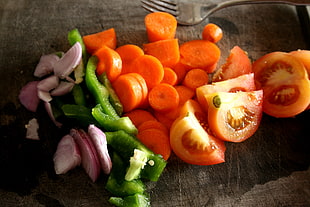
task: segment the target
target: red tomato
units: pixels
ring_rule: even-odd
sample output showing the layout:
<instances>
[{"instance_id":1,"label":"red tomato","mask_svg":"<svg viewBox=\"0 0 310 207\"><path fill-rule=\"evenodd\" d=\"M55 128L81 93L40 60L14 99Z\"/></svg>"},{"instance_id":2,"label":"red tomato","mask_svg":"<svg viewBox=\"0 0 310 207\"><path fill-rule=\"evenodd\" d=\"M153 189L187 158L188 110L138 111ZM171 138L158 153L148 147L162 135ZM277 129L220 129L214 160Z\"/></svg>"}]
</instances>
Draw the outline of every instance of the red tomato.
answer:
<instances>
[{"instance_id":1,"label":"red tomato","mask_svg":"<svg viewBox=\"0 0 310 207\"><path fill-rule=\"evenodd\" d=\"M171 147L174 152L179 158L188 163L198 165L211 165L221 163L225 161L224 155L226 148L224 142L210 135L206 130L208 130L207 122L207 118L205 114L202 110L197 102L191 99L185 103L181 109L179 118L175 120L170 129L170 141Z\"/></svg>"},{"instance_id":2,"label":"red tomato","mask_svg":"<svg viewBox=\"0 0 310 207\"><path fill-rule=\"evenodd\" d=\"M303 64L295 57L287 53L281 52L274 52L263 56L254 62L253 67L253 71L255 75L256 88L263 89L264 93L263 111L267 114L276 117L292 117L304 111L310 103L310 82L308 78L307 72Z\"/></svg>"},{"instance_id":3,"label":"red tomato","mask_svg":"<svg viewBox=\"0 0 310 207\"><path fill-rule=\"evenodd\" d=\"M253 135L256 131L259 125L262 115L262 111L263 91L259 89L258 91L244 92L228 93L230 92L221 92L215 93L208 95L208 120L209 126L211 130L215 135L217 137L223 140L233 142L240 142L245 140Z\"/></svg>"},{"instance_id":4,"label":"red tomato","mask_svg":"<svg viewBox=\"0 0 310 207\"><path fill-rule=\"evenodd\" d=\"M298 59L302 62L306 69L308 74L308 79L310 75L310 50L295 50L297 51L293 51L289 53Z\"/></svg>"},{"instance_id":5,"label":"red tomato","mask_svg":"<svg viewBox=\"0 0 310 207\"><path fill-rule=\"evenodd\" d=\"M241 75L251 73L252 71L252 65L250 60L248 57L247 53L238 46L235 46L230 52L230 54L227 59L224 65L217 71L215 73L213 77L213 81L220 81L229 79L237 77Z\"/></svg>"}]
</instances>

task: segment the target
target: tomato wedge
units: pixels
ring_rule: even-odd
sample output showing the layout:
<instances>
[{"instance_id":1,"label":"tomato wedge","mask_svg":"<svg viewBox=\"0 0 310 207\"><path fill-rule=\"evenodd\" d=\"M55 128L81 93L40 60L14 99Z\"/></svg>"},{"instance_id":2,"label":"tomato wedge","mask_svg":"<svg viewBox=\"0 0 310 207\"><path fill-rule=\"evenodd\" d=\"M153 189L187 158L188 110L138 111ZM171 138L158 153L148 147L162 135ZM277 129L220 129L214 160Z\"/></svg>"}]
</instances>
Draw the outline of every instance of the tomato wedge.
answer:
<instances>
[{"instance_id":1,"label":"tomato wedge","mask_svg":"<svg viewBox=\"0 0 310 207\"><path fill-rule=\"evenodd\" d=\"M255 75L255 82L258 89L263 89L264 93L263 111L270 116L279 117L292 117L304 111L310 103L310 83L307 72L301 61L292 55L284 52L272 52L260 58L253 63L253 71Z\"/></svg>"},{"instance_id":2,"label":"tomato wedge","mask_svg":"<svg viewBox=\"0 0 310 207\"><path fill-rule=\"evenodd\" d=\"M179 118L175 120L170 129L170 141L171 147L174 153L181 159L186 162L190 164L201 165L211 165L221 163L225 161L225 155L224 155L226 148L224 142L216 138L209 134L206 130L208 130L206 113L205 114L198 103L191 99L185 103L181 109Z\"/></svg>"},{"instance_id":3,"label":"tomato wedge","mask_svg":"<svg viewBox=\"0 0 310 207\"><path fill-rule=\"evenodd\" d=\"M210 129L214 133L216 137L226 141L235 142L241 142L252 136L256 131L259 125L262 116L262 112L263 90L256 90L258 91L229 93L230 92L219 92L208 95L208 121Z\"/></svg>"}]
</instances>

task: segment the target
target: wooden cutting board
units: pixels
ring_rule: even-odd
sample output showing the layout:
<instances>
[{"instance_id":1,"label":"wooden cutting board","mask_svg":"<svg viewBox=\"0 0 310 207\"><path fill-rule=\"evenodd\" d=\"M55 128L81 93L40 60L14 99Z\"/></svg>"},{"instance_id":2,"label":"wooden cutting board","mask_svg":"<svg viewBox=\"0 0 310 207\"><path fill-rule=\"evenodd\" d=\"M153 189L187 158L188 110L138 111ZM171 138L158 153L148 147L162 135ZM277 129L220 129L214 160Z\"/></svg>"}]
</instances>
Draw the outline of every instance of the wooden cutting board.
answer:
<instances>
[{"instance_id":1,"label":"wooden cutting board","mask_svg":"<svg viewBox=\"0 0 310 207\"><path fill-rule=\"evenodd\" d=\"M28 112L20 105L17 98L20 88L29 81L34 80L32 74L41 55L59 51L66 51L69 47L67 40L67 32L76 27L83 35L97 32L114 27L117 33L118 45L135 44L140 46L147 41L143 19L147 12L142 9L139 1L79 0L72 1L46 0L1 0L0 5L0 73L1 80L0 101L0 121L1 125L0 150L0 206L109 206L107 200L110 195L104 188L107 177L103 175L93 184L81 168L77 168L62 176L56 176L53 169L52 157L61 135L67 133L66 129L57 129L48 119L42 105L36 114ZM310 139L309 131L310 113L307 111L294 118L278 119L264 115L259 129L253 137L242 143L227 143L226 163L212 166L195 166L184 163L176 157L172 156L162 176L158 182L147 183L151 198L152 206L192 206L233 207L266 206L270 207L293 206L310 206ZM217 12L204 22L195 26L178 26L177 37L181 43L189 40L201 38L201 32L204 25L209 22L218 24L224 30L224 37L218 44L222 52L220 64L224 62L231 48L236 45L247 51L252 61L271 51L290 51L298 49L309 49L309 40L303 36L310 29L304 25L308 22L307 15L302 15L304 22L300 23L295 7L282 5L251 5L228 8ZM40 125L40 141L25 140L25 124L33 117L38 118Z\"/></svg>"}]
</instances>

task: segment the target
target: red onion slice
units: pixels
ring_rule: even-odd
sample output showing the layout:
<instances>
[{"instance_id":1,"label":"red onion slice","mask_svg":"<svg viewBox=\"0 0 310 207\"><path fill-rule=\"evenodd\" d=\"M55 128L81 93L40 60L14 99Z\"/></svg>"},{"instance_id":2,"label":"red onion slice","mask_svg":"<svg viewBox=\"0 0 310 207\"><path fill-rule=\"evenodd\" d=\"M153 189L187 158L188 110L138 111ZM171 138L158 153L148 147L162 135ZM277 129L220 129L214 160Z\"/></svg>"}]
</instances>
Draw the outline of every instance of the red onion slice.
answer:
<instances>
[{"instance_id":1,"label":"red onion slice","mask_svg":"<svg viewBox=\"0 0 310 207\"><path fill-rule=\"evenodd\" d=\"M66 78L74 69L80 63L82 56L82 48L79 42L77 42L64 54L60 60L55 63L54 67L54 71L55 75L56 75L62 79Z\"/></svg>"},{"instance_id":2,"label":"red onion slice","mask_svg":"<svg viewBox=\"0 0 310 207\"><path fill-rule=\"evenodd\" d=\"M32 82L28 82L20 91L19 95L19 99L22 105L28 110L34 112L36 112L37 108L39 104L40 100L38 96L38 91L37 86L39 82L40 81L30 81Z\"/></svg>"},{"instance_id":3,"label":"red onion slice","mask_svg":"<svg viewBox=\"0 0 310 207\"><path fill-rule=\"evenodd\" d=\"M66 94L70 92L74 86L75 84L71 82L61 81L60 81L59 85L54 89L52 90L50 94L53 96L61 96Z\"/></svg>"},{"instance_id":4,"label":"red onion slice","mask_svg":"<svg viewBox=\"0 0 310 207\"><path fill-rule=\"evenodd\" d=\"M81 161L81 156L80 151L77 144L74 140L72 136L68 135L65 135L60 141L58 144L57 149L54 155L53 159L54 163L54 167L56 174L65 174L65 173L79 165L80 165Z\"/></svg>"},{"instance_id":5,"label":"red onion slice","mask_svg":"<svg viewBox=\"0 0 310 207\"><path fill-rule=\"evenodd\" d=\"M53 99L52 98L49 92L48 91L38 90L37 93L39 98L45 102L49 102Z\"/></svg>"},{"instance_id":6,"label":"red onion slice","mask_svg":"<svg viewBox=\"0 0 310 207\"><path fill-rule=\"evenodd\" d=\"M38 133L39 126L38 122L36 118L32 118L34 119L29 120L28 124L25 125L26 131L27 129L26 133L26 137L27 139L38 140L40 139Z\"/></svg>"},{"instance_id":7,"label":"red onion slice","mask_svg":"<svg viewBox=\"0 0 310 207\"><path fill-rule=\"evenodd\" d=\"M109 174L111 170L112 166L111 158L110 157L108 152L106 136L105 135L101 130L94 125L89 125L88 129L88 133L95 147L99 157L99 159L101 166L102 169L105 174Z\"/></svg>"},{"instance_id":8,"label":"red onion slice","mask_svg":"<svg viewBox=\"0 0 310 207\"><path fill-rule=\"evenodd\" d=\"M54 64L60 59L56 54L48 54L50 55L45 55L41 56L41 57L38 64L37 65L34 72L34 76L38 77L40 78L53 72L54 68Z\"/></svg>"},{"instance_id":9,"label":"red onion slice","mask_svg":"<svg viewBox=\"0 0 310 207\"><path fill-rule=\"evenodd\" d=\"M46 91L48 92L49 91L56 88L59 84L59 78L57 76L53 75L51 76L50 76L44 79L39 82L37 87L38 87L39 90Z\"/></svg>"},{"instance_id":10,"label":"red onion slice","mask_svg":"<svg viewBox=\"0 0 310 207\"><path fill-rule=\"evenodd\" d=\"M61 126L62 128L62 123L59 122L55 119L52 109L50 102L44 102L44 105L47 112L50 118L56 126L60 128Z\"/></svg>"},{"instance_id":11,"label":"red onion slice","mask_svg":"<svg viewBox=\"0 0 310 207\"><path fill-rule=\"evenodd\" d=\"M71 129L70 134L74 139L78 145L81 151L81 155L82 161L81 160L82 166L93 182L95 182L99 176L100 172L100 163L95 148L88 135L84 130L78 129L80 130L75 129Z\"/></svg>"}]
</instances>

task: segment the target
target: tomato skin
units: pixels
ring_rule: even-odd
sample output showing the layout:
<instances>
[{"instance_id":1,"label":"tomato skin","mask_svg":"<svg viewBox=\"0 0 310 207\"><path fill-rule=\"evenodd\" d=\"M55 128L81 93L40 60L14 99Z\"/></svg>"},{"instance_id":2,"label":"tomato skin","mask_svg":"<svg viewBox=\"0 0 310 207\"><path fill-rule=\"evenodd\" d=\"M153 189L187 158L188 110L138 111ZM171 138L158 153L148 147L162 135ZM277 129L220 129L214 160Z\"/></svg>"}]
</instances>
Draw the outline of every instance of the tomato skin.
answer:
<instances>
[{"instance_id":1,"label":"tomato skin","mask_svg":"<svg viewBox=\"0 0 310 207\"><path fill-rule=\"evenodd\" d=\"M259 126L261 119L262 115L262 111L263 91L258 89L257 91L245 92L227 93L229 92L220 92L208 95L208 122L210 128L217 138L221 139L225 141L234 142L241 142L249 138L255 133Z\"/></svg>"},{"instance_id":2,"label":"tomato skin","mask_svg":"<svg viewBox=\"0 0 310 207\"><path fill-rule=\"evenodd\" d=\"M258 89L263 89L264 93L263 111L267 114L274 117L293 117L304 111L310 105L310 83L306 69L302 62L292 55L284 52L273 52L268 54L267 54L257 60L253 64L253 71L255 75L255 82Z\"/></svg>"},{"instance_id":3,"label":"tomato skin","mask_svg":"<svg viewBox=\"0 0 310 207\"><path fill-rule=\"evenodd\" d=\"M170 141L171 147L174 153L181 159L185 162L190 164L199 165L211 165L220 163L225 162L225 152L226 148L224 142L214 137L208 133L201 124L208 124L202 121L207 119L205 114L198 103L193 100L188 100L181 109L179 118L175 120L170 129Z\"/></svg>"}]
</instances>

